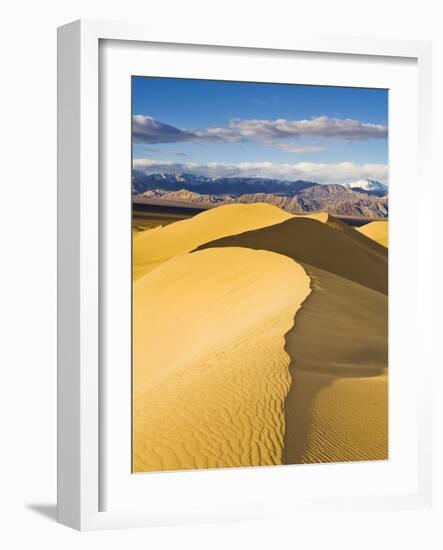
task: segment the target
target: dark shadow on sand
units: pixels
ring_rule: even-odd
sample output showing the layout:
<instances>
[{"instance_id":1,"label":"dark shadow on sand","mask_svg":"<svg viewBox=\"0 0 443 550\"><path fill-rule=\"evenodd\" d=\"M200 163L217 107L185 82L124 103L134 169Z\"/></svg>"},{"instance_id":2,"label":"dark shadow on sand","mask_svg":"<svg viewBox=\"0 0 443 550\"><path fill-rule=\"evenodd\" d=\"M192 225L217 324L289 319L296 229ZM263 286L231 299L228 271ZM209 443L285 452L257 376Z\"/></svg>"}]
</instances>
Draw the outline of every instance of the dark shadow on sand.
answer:
<instances>
[{"instance_id":1,"label":"dark shadow on sand","mask_svg":"<svg viewBox=\"0 0 443 550\"><path fill-rule=\"evenodd\" d=\"M295 325L285 336L285 348L291 359L290 370L292 383L285 401L285 431L284 464L300 464L309 444L309 434L312 427L311 409L318 393L339 378L360 378L380 375L387 366L388 276L388 253L387 249L331 217L327 223L305 218L293 218L282 223L209 242L197 249L221 247L242 247L275 252L291 258L303 266L311 280L311 292L295 316Z\"/></svg>"}]
</instances>

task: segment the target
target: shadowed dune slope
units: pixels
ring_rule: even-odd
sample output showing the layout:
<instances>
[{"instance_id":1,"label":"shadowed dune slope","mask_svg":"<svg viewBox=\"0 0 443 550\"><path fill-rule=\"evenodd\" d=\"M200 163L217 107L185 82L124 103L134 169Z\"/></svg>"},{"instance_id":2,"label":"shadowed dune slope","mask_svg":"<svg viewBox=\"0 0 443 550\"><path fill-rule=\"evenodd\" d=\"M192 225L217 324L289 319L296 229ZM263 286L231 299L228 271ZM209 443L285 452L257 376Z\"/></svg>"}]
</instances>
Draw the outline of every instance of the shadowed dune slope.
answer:
<instances>
[{"instance_id":1,"label":"shadowed dune slope","mask_svg":"<svg viewBox=\"0 0 443 550\"><path fill-rule=\"evenodd\" d=\"M297 325L286 336L286 349L293 360L290 369L293 383L285 401L286 428L285 437L285 463L294 463L386 459L388 451L388 386L387 382L388 348L388 300L386 295L314 267L303 264L311 280L311 293L297 316Z\"/></svg>"},{"instance_id":2,"label":"shadowed dune slope","mask_svg":"<svg viewBox=\"0 0 443 550\"><path fill-rule=\"evenodd\" d=\"M239 235L227 237L202 244L199 248L240 246L246 248L270 250L287 256L299 262L308 264L330 272L377 291L387 294L388 285L387 268L387 249L350 228L341 228L345 224L340 224L339 230L325 223L321 223L317 220L302 218L292 218L281 223L262 229L245 232Z\"/></svg>"},{"instance_id":3,"label":"shadowed dune slope","mask_svg":"<svg viewBox=\"0 0 443 550\"><path fill-rule=\"evenodd\" d=\"M282 222L293 216L272 205L263 203L253 204L234 204L215 208L201 213L191 218L173 223L167 226L138 233L133 239L133 276L134 280L140 277L170 258L188 252L206 242L230 235L236 234Z\"/></svg>"},{"instance_id":4,"label":"shadowed dune slope","mask_svg":"<svg viewBox=\"0 0 443 550\"><path fill-rule=\"evenodd\" d=\"M344 232L349 237L358 242L362 245L370 248L379 253L385 254L385 251L380 247L384 245L371 237L361 230L363 228L355 228L325 212L318 214L309 216L310 218L315 219L332 228ZM382 221L380 222L372 222L362 227L365 227L374 223L386 224L389 222Z\"/></svg>"},{"instance_id":5,"label":"shadowed dune slope","mask_svg":"<svg viewBox=\"0 0 443 550\"><path fill-rule=\"evenodd\" d=\"M293 219L272 227L209 243L210 247L239 246L265 249L285 254L300 262L311 279L311 292L297 315L297 324L286 334L286 349L292 360L290 367L292 384L285 401L285 436L284 463L336 462L340 461L386 459L388 451L387 338L387 253L381 246L366 246L367 237L355 238L317 221Z\"/></svg>"},{"instance_id":6,"label":"shadowed dune slope","mask_svg":"<svg viewBox=\"0 0 443 550\"><path fill-rule=\"evenodd\" d=\"M293 326L297 310L310 292L309 279L303 268L291 259L272 252L237 248L219 248L176 256L135 281L133 287L133 469L137 472L204 468L282 464L285 428L284 402L291 382L288 367L291 359L284 349L284 336Z\"/></svg>"},{"instance_id":7,"label":"shadowed dune slope","mask_svg":"<svg viewBox=\"0 0 443 550\"><path fill-rule=\"evenodd\" d=\"M367 224L357 229L360 233L387 248L388 246L388 221L375 221Z\"/></svg>"},{"instance_id":8,"label":"shadowed dune slope","mask_svg":"<svg viewBox=\"0 0 443 550\"><path fill-rule=\"evenodd\" d=\"M155 471L237 466L387 459L387 248L325 213L294 217L266 203L220 207L166 227L141 232L134 239L133 332L133 471Z\"/></svg>"},{"instance_id":9,"label":"shadowed dune slope","mask_svg":"<svg viewBox=\"0 0 443 550\"><path fill-rule=\"evenodd\" d=\"M357 233L350 227L324 212L302 215L292 215L271 204L265 203L255 203L253 204L235 204L222 206L205 211L190 218L166 226L162 226L133 233L133 280L137 279L170 258L190 251L208 242L221 238L277 224L292 218L316 220L328 226L339 230L374 247L379 245Z\"/></svg>"}]
</instances>

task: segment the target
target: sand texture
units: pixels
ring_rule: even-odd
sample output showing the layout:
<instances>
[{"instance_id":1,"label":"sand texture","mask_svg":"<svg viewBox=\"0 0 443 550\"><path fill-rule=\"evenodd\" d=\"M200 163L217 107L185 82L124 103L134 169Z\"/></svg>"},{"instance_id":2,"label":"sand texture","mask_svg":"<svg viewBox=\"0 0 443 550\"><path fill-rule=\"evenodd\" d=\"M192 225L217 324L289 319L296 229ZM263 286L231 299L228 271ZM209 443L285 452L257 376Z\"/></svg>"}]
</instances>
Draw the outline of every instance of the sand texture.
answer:
<instances>
[{"instance_id":1,"label":"sand texture","mask_svg":"<svg viewBox=\"0 0 443 550\"><path fill-rule=\"evenodd\" d=\"M357 229L360 233L377 242L387 248L388 248L388 221L373 221Z\"/></svg>"},{"instance_id":2,"label":"sand texture","mask_svg":"<svg viewBox=\"0 0 443 550\"><path fill-rule=\"evenodd\" d=\"M308 216L291 216L268 204L222 206L170 225L137 233L134 239L133 326L133 469L137 472L223 467L387 459L388 453L387 312L387 249L382 244L325 213Z\"/></svg>"},{"instance_id":3,"label":"sand texture","mask_svg":"<svg viewBox=\"0 0 443 550\"><path fill-rule=\"evenodd\" d=\"M303 265L311 279L312 293L305 302L297 318L297 329L287 333L286 349L293 360L290 366L292 384L285 403L287 426L285 437L285 463L300 463L386 459L388 454L387 315L387 297L383 294L311 266Z\"/></svg>"},{"instance_id":4,"label":"sand texture","mask_svg":"<svg viewBox=\"0 0 443 550\"><path fill-rule=\"evenodd\" d=\"M291 257L302 265L311 279L311 292L297 316L297 323L286 336L286 349L291 357L290 368L292 383L285 401L285 415L286 421L284 462L288 464L301 463L386 459L388 455L387 317L388 312L387 287L387 250L362 236L352 228L344 228L330 216L327 222L295 219L267 228L208 243L207 247L226 246L242 246L250 248L264 248Z\"/></svg>"},{"instance_id":5,"label":"sand texture","mask_svg":"<svg viewBox=\"0 0 443 550\"><path fill-rule=\"evenodd\" d=\"M256 203L251 205L235 204L211 209L191 218L173 223L167 226L145 231L139 232L133 240L133 276L134 280L170 258L190 251L207 242L224 236L236 234L253 229L264 227L289 219L293 216L276 207L265 203Z\"/></svg>"},{"instance_id":6,"label":"sand texture","mask_svg":"<svg viewBox=\"0 0 443 550\"><path fill-rule=\"evenodd\" d=\"M201 213L197 216L172 223L167 226L148 227L144 230L133 232L133 276L134 280L153 269L168 259L190 251L205 243L227 236L235 235L247 231L273 225L292 218L308 218L339 226L344 230L348 230L347 226L323 212L304 215L292 215L272 205L265 203L256 203L252 204L235 204L214 208Z\"/></svg>"},{"instance_id":7,"label":"sand texture","mask_svg":"<svg viewBox=\"0 0 443 550\"><path fill-rule=\"evenodd\" d=\"M294 324L294 316L309 292L309 279L302 268L289 258L267 251L256 251L240 248L226 248L181 255L166 262L134 282L133 431L133 471L147 471L282 464L285 427L284 401L291 384L289 369L290 358L284 349L284 336Z\"/></svg>"},{"instance_id":8,"label":"sand texture","mask_svg":"<svg viewBox=\"0 0 443 550\"><path fill-rule=\"evenodd\" d=\"M199 248L239 246L255 249L266 249L285 255L296 260L322 269L360 284L386 294L388 286L387 267L387 252L386 248L365 237L350 227L343 228L344 224L335 219L337 227L308 218L294 217L286 221L263 229L245 232L238 236L230 236L203 244ZM329 216L329 220L334 223L333 218Z\"/></svg>"}]
</instances>

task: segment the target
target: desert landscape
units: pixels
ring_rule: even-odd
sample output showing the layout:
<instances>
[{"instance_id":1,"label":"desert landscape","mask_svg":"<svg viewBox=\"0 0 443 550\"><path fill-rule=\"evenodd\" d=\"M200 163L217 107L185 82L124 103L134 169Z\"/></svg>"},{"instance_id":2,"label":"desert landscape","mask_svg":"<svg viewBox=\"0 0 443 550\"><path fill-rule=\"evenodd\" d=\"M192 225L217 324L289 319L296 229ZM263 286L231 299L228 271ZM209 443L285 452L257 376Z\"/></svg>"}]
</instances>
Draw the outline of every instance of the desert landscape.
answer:
<instances>
[{"instance_id":1,"label":"desert landscape","mask_svg":"<svg viewBox=\"0 0 443 550\"><path fill-rule=\"evenodd\" d=\"M133 467L135 472L359 460L382 460L388 457L387 330L387 222L373 222L356 229L325 213L297 217L267 203L224 205L167 225L133 232Z\"/></svg>"},{"instance_id":2,"label":"desert landscape","mask_svg":"<svg viewBox=\"0 0 443 550\"><path fill-rule=\"evenodd\" d=\"M132 81L132 467L133 473L380 460L388 460L388 238L387 91L374 89L136 77Z\"/></svg>"}]
</instances>

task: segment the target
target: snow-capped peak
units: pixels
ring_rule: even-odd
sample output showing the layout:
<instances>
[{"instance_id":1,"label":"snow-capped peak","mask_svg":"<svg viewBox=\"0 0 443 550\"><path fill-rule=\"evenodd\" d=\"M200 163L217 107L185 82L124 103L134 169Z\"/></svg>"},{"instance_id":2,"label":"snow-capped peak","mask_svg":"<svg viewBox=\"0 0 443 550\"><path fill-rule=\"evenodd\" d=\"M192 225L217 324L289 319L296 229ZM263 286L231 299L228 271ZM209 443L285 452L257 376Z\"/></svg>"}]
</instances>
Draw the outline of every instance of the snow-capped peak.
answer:
<instances>
[{"instance_id":1,"label":"snow-capped peak","mask_svg":"<svg viewBox=\"0 0 443 550\"><path fill-rule=\"evenodd\" d=\"M355 189L362 189L368 192L385 195L388 193L388 186L385 184L374 180L368 179L363 180L359 180L345 184L344 186L348 188Z\"/></svg>"}]
</instances>

